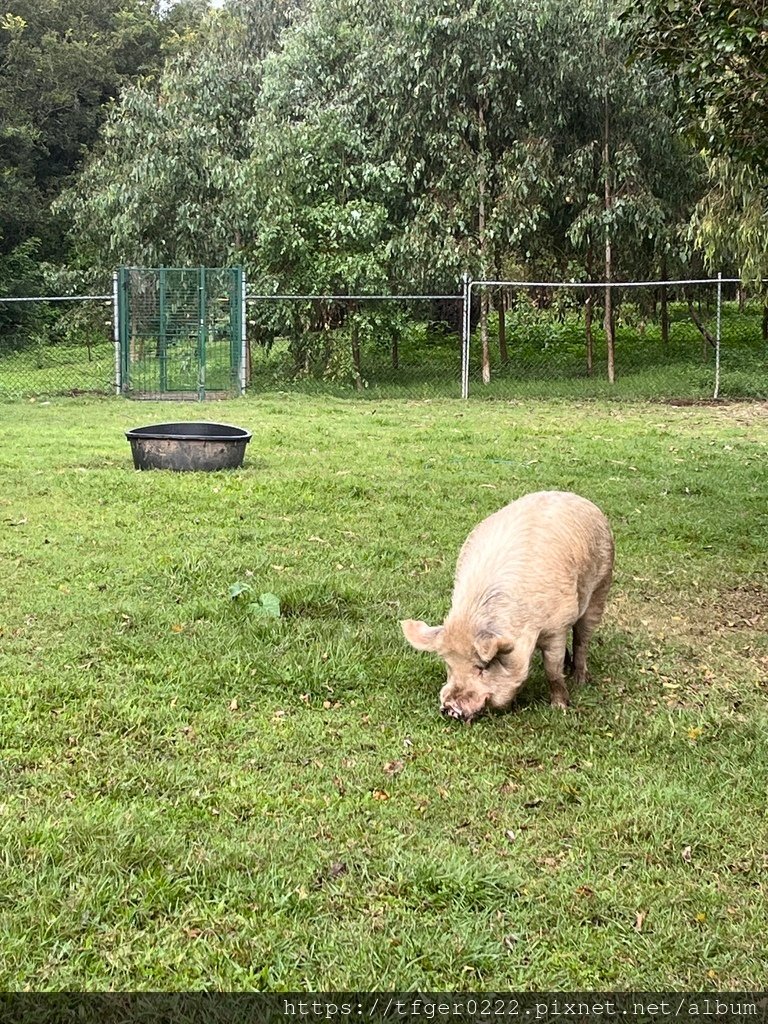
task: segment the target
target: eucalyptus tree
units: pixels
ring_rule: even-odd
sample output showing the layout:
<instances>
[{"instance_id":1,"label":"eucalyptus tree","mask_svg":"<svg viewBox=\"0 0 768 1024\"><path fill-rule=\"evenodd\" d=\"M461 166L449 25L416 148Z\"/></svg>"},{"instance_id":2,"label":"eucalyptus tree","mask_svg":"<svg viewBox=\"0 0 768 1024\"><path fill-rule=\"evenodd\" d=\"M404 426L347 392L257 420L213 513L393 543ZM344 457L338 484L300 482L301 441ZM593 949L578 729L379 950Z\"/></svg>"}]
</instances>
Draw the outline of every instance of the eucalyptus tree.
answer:
<instances>
[{"instance_id":1,"label":"eucalyptus tree","mask_svg":"<svg viewBox=\"0 0 768 1024\"><path fill-rule=\"evenodd\" d=\"M376 273L390 285L397 281L422 290L454 290L464 268L485 279L494 272L503 256L535 228L542 211L537 196L548 188L545 177L537 173L544 148L532 136L527 91L535 70L545 80L535 39L538 24L534 7L492 0L426 0L417 6L401 0L330 0L315 4L273 64L271 98L277 132L288 131L300 145L307 131L323 134L329 117L348 142L335 167L324 167L317 184L304 180L303 193L324 204L332 196L340 223L348 218L347 206L362 202L371 206L378 227ZM489 377L487 333L488 292L482 293L483 377ZM313 166L312 161L299 156L301 168Z\"/></svg>"},{"instance_id":2,"label":"eucalyptus tree","mask_svg":"<svg viewBox=\"0 0 768 1024\"><path fill-rule=\"evenodd\" d=\"M692 222L695 240L703 248L709 267L716 270L725 262L740 268L743 278L759 285L768 272L765 255L768 250L768 185L768 25L764 0L714 0L703 5L692 0L639 0L634 13L636 49L670 73L680 107L680 125L707 157L709 187L696 210Z\"/></svg>"},{"instance_id":3,"label":"eucalyptus tree","mask_svg":"<svg viewBox=\"0 0 768 1024\"><path fill-rule=\"evenodd\" d=\"M58 207L70 216L80 259L85 262L158 264L163 263L223 264L241 260L250 243L243 236L243 194L248 191L244 173L248 156L258 140L259 127L252 122L259 95L264 58L297 8L295 0L234 0L224 8L210 10L196 33L167 61L157 80L130 85L110 110L97 149L74 186L63 196Z\"/></svg>"},{"instance_id":4,"label":"eucalyptus tree","mask_svg":"<svg viewBox=\"0 0 768 1024\"><path fill-rule=\"evenodd\" d=\"M682 231L698 193L700 170L696 156L676 132L672 95L666 77L646 60L630 61L632 41L628 25L619 19L617 6L600 0L581 0L577 8L556 0L548 5L553 40L569 39L568 49L554 42L561 57L553 81L557 84L549 114L559 181L550 225L563 237L562 251L590 277L600 275L608 284L618 275L639 278L665 272L666 262L682 253ZM615 379L615 341L613 289L607 286L604 295L604 326L607 348L607 374L610 381ZM594 296L587 299L587 362L592 371L591 315Z\"/></svg>"}]
</instances>

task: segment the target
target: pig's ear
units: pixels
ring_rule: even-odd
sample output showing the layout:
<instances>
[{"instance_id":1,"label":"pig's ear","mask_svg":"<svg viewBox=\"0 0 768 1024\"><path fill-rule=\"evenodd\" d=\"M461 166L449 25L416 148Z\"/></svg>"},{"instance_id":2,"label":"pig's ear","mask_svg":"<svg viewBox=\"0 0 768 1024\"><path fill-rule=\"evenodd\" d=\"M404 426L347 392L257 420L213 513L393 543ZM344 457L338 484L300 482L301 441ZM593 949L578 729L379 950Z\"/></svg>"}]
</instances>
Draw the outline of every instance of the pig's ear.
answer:
<instances>
[{"instance_id":1,"label":"pig's ear","mask_svg":"<svg viewBox=\"0 0 768 1024\"><path fill-rule=\"evenodd\" d=\"M432 627L420 620L403 620L400 624L406 639L416 650L437 653L441 645L441 641L444 631L443 626Z\"/></svg>"},{"instance_id":2,"label":"pig's ear","mask_svg":"<svg viewBox=\"0 0 768 1024\"><path fill-rule=\"evenodd\" d=\"M511 639L497 634L487 629L478 632L474 638L474 647L480 661L486 664L490 664L500 653L507 653L511 651L514 645Z\"/></svg>"}]
</instances>

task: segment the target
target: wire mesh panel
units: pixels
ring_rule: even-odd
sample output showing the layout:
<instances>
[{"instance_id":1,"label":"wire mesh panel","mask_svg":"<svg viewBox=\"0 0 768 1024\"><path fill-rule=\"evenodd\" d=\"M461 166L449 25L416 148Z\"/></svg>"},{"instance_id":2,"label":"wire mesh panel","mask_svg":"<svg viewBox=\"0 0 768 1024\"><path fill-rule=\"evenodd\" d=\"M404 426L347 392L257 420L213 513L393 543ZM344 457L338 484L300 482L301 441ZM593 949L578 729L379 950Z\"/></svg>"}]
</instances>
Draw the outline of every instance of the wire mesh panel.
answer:
<instances>
[{"instance_id":1,"label":"wire mesh panel","mask_svg":"<svg viewBox=\"0 0 768 1024\"><path fill-rule=\"evenodd\" d=\"M14 398L114 393L115 365L110 295L100 295L19 297L0 297L0 401Z\"/></svg>"},{"instance_id":2,"label":"wire mesh panel","mask_svg":"<svg viewBox=\"0 0 768 1024\"><path fill-rule=\"evenodd\" d=\"M345 295L285 296L248 295L248 386L252 391L291 390L345 394L373 397L458 397L460 384L462 296L450 295Z\"/></svg>"},{"instance_id":3,"label":"wire mesh panel","mask_svg":"<svg viewBox=\"0 0 768 1024\"><path fill-rule=\"evenodd\" d=\"M119 330L123 392L134 397L157 398L186 398L227 395L240 389L243 274L238 268L121 268L118 282Z\"/></svg>"},{"instance_id":4,"label":"wire mesh panel","mask_svg":"<svg viewBox=\"0 0 768 1024\"><path fill-rule=\"evenodd\" d=\"M768 319L761 295L750 301L740 300L734 281L726 289L714 281L632 283L612 286L610 332L605 317L605 286L586 287L564 283L534 284L516 282L472 283L472 325L468 384L471 395L490 397L597 397L700 401L720 397L765 397L768 393Z\"/></svg>"}]
</instances>

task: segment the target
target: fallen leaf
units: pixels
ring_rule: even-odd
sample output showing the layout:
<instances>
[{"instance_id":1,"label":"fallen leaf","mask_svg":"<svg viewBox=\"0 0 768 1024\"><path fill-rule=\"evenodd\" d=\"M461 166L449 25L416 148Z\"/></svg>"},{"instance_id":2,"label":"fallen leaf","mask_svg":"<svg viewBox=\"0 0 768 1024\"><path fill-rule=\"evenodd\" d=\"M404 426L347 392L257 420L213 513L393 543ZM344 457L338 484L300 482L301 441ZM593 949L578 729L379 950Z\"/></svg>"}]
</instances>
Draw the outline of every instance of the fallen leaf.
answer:
<instances>
[{"instance_id":1,"label":"fallen leaf","mask_svg":"<svg viewBox=\"0 0 768 1024\"><path fill-rule=\"evenodd\" d=\"M229 708L230 711L237 711L239 706L238 703L237 698L234 698L230 701Z\"/></svg>"},{"instance_id":2,"label":"fallen leaf","mask_svg":"<svg viewBox=\"0 0 768 1024\"><path fill-rule=\"evenodd\" d=\"M374 789L372 793L373 798L378 801L386 801L390 799L390 797L387 791L380 789Z\"/></svg>"},{"instance_id":3,"label":"fallen leaf","mask_svg":"<svg viewBox=\"0 0 768 1024\"><path fill-rule=\"evenodd\" d=\"M509 829L510 830L505 830L504 834L506 839L511 843L515 841L516 835L513 830Z\"/></svg>"},{"instance_id":4,"label":"fallen leaf","mask_svg":"<svg viewBox=\"0 0 768 1024\"><path fill-rule=\"evenodd\" d=\"M404 769L404 763L402 760L396 759L385 764L383 769L386 774L392 777L401 773Z\"/></svg>"},{"instance_id":5,"label":"fallen leaf","mask_svg":"<svg viewBox=\"0 0 768 1024\"><path fill-rule=\"evenodd\" d=\"M504 945L507 949L512 950L519 940L519 935L515 934L510 934L505 936L503 940Z\"/></svg>"},{"instance_id":6,"label":"fallen leaf","mask_svg":"<svg viewBox=\"0 0 768 1024\"><path fill-rule=\"evenodd\" d=\"M575 890L575 894L581 896L587 897L589 898L595 896L594 890L590 887L586 885L582 885Z\"/></svg>"},{"instance_id":7,"label":"fallen leaf","mask_svg":"<svg viewBox=\"0 0 768 1024\"><path fill-rule=\"evenodd\" d=\"M644 922L647 916L647 911L640 910L636 912L635 919L633 926L634 930L640 933L642 930Z\"/></svg>"},{"instance_id":8,"label":"fallen leaf","mask_svg":"<svg viewBox=\"0 0 768 1024\"><path fill-rule=\"evenodd\" d=\"M175 624L171 626L171 631L178 634L184 631L185 627L183 624Z\"/></svg>"},{"instance_id":9,"label":"fallen leaf","mask_svg":"<svg viewBox=\"0 0 768 1024\"><path fill-rule=\"evenodd\" d=\"M692 858L692 849L690 845L686 845L683 849L681 853L682 859L686 862L691 862Z\"/></svg>"}]
</instances>

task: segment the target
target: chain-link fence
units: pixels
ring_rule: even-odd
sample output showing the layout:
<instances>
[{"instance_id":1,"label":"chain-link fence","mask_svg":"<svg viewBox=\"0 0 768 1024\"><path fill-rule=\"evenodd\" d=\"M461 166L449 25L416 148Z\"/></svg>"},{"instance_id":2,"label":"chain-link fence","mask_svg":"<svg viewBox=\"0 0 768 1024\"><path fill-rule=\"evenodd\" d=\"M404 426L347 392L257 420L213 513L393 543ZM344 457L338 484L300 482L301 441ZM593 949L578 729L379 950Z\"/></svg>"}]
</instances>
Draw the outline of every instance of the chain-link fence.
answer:
<instances>
[{"instance_id":1,"label":"chain-link fence","mask_svg":"<svg viewBox=\"0 0 768 1024\"><path fill-rule=\"evenodd\" d=\"M737 280L715 280L611 284L610 292L611 326L606 325L606 287L555 283L505 282L470 282L471 306L480 306L479 325L472 332L464 391L489 397L561 396L660 399L768 398L768 313L763 296L749 297Z\"/></svg>"},{"instance_id":2,"label":"chain-link fence","mask_svg":"<svg viewBox=\"0 0 768 1024\"><path fill-rule=\"evenodd\" d=\"M607 330L605 284L465 280L455 293L424 295L248 295L237 299L227 283L216 302L206 303L207 338L220 340L216 356L199 342L200 311L197 307L160 315L171 294L155 275L145 303L138 302L133 326L123 317L121 334L111 310L119 308L117 276L114 295L0 300L0 398L89 393L141 393L159 397L202 397L246 388L251 393L297 391L368 397L479 397L509 399L531 397L599 397L697 401L715 398L768 398L768 314L763 293L746 291L735 279L610 284L612 313ZM233 317L219 339L210 312L244 299L245 321Z\"/></svg>"},{"instance_id":3,"label":"chain-link fence","mask_svg":"<svg viewBox=\"0 0 768 1024\"><path fill-rule=\"evenodd\" d=\"M61 395L114 394L116 380L113 305L112 294L0 298L0 400Z\"/></svg>"},{"instance_id":4,"label":"chain-link fence","mask_svg":"<svg viewBox=\"0 0 768 1024\"><path fill-rule=\"evenodd\" d=\"M385 397L407 396L411 397L458 396L462 353L462 324L464 296L457 294L407 295L252 295L246 297L248 391L300 390Z\"/></svg>"}]
</instances>

